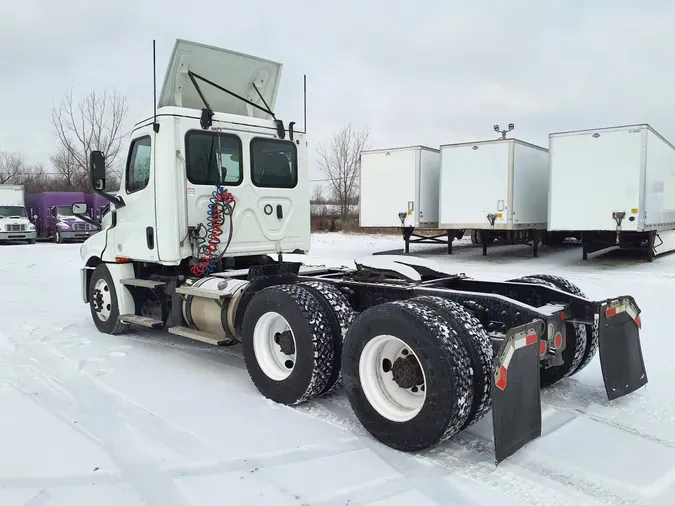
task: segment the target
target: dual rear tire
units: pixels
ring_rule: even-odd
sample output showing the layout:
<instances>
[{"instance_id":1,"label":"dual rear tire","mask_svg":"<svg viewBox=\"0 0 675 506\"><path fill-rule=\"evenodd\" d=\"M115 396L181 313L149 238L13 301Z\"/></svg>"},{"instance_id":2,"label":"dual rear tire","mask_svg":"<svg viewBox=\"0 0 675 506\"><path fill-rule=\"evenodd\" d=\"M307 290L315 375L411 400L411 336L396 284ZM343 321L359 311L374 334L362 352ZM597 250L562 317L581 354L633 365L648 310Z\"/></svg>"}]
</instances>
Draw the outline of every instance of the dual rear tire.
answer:
<instances>
[{"instance_id":1,"label":"dual rear tire","mask_svg":"<svg viewBox=\"0 0 675 506\"><path fill-rule=\"evenodd\" d=\"M336 287L323 283L310 282L293 285L277 285L266 288L255 294L248 304L242 323L243 349L246 366L253 383L264 396L282 404L293 405L330 392L341 384L341 361L343 333L355 315L345 296Z\"/></svg>"},{"instance_id":2,"label":"dual rear tire","mask_svg":"<svg viewBox=\"0 0 675 506\"><path fill-rule=\"evenodd\" d=\"M347 397L355 414L364 427L377 439L388 446L403 451L416 451L438 444L481 419L490 408L491 395L492 346L481 324L459 304L437 297L419 297L410 300L380 304L366 310L357 317L346 296L334 286L319 282L268 287L255 294L247 306L242 325L244 354L247 368L254 384L263 395L277 402L293 405L327 393L344 383Z\"/></svg>"},{"instance_id":3,"label":"dual rear tire","mask_svg":"<svg viewBox=\"0 0 675 506\"><path fill-rule=\"evenodd\" d=\"M597 322L593 325L574 323L568 323L566 329L567 343L562 355L564 363L561 365L540 369L540 384L542 388L551 386L568 377L575 375L586 367L597 353L599 341ZM510 280L508 281L532 284L536 284L552 288L574 295L585 298L586 297L579 287L562 277L548 274L536 274Z\"/></svg>"}]
</instances>

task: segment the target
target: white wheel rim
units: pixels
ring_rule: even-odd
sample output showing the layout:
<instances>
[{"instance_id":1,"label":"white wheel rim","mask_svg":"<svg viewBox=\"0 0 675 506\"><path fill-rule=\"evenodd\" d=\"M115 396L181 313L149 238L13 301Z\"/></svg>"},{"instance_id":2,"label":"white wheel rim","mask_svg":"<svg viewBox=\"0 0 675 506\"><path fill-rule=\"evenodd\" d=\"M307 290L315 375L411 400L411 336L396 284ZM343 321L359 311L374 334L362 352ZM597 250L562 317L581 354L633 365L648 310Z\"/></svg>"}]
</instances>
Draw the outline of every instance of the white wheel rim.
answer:
<instances>
[{"instance_id":1,"label":"white wheel rim","mask_svg":"<svg viewBox=\"0 0 675 506\"><path fill-rule=\"evenodd\" d=\"M105 322L109 319L112 307L112 299L110 289L105 279L100 279L95 282L93 293L95 311L101 321Z\"/></svg>"},{"instance_id":2,"label":"white wheel rim","mask_svg":"<svg viewBox=\"0 0 675 506\"><path fill-rule=\"evenodd\" d=\"M297 352L297 346L295 338L290 326L284 317L275 312L267 312L260 317L256 324L253 334L253 348L257 362L264 374L275 381L282 381L289 377L295 367ZM292 353L285 353L282 349L282 344L288 345L288 336L292 341ZM286 342L281 344L276 341L284 338Z\"/></svg>"},{"instance_id":3,"label":"white wheel rim","mask_svg":"<svg viewBox=\"0 0 675 506\"><path fill-rule=\"evenodd\" d=\"M362 352L359 361L359 372L362 389L369 403L381 415L392 422L406 422L418 415L424 405L426 398L426 379L423 367L411 347L401 340L391 335L378 335L367 343ZM392 365L399 359L406 359L412 356L417 362L422 370L423 383L412 388L403 388L394 380L393 369L385 370L385 359Z\"/></svg>"}]
</instances>

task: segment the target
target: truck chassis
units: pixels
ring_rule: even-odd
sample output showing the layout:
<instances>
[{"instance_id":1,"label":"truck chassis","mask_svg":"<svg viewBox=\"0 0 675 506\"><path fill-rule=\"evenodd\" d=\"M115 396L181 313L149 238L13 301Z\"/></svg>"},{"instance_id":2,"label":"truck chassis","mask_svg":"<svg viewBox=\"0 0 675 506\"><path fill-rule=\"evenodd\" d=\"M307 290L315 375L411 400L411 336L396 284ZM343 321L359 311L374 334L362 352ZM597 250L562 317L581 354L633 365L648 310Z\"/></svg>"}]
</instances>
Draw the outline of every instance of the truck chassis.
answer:
<instances>
[{"instance_id":1,"label":"truck chassis","mask_svg":"<svg viewBox=\"0 0 675 506\"><path fill-rule=\"evenodd\" d=\"M474 280L462 274L449 275L414 263L396 262L413 269L419 276L357 264L355 269L312 268L282 259L272 260L240 270L217 272L205 278L190 277L188 271L135 262L134 277L119 280L132 295L137 314L119 315L110 294L113 282L106 263L83 268L83 294L99 330L113 334L126 332L131 324L167 329L172 333L222 346L242 343L247 370L254 384L265 397L292 406L343 387L354 412L371 435L389 447L410 452L431 448L478 421L491 410L494 429L495 460L497 464L542 434L540 390L581 371L599 351L605 390L610 401L630 393L648 383L639 339L640 310L631 295L599 301L588 300L577 286L560 277L539 274L500 282ZM204 306L194 309L196 301L210 301L228 338L218 337L204 330Z\"/></svg>"}]
</instances>

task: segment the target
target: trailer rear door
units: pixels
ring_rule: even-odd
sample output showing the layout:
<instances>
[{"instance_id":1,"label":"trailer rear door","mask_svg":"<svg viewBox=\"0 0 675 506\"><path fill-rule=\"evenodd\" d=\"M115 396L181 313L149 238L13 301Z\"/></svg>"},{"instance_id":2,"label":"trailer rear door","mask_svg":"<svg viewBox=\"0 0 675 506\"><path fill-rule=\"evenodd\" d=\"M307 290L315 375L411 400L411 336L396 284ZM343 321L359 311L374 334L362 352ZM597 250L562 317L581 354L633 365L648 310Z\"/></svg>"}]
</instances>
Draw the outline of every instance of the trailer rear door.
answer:
<instances>
[{"instance_id":1,"label":"trailer rear door","mask_svg":"<svg viewBox=\"0 0 675 506\"><path fill-rule=\"evenodd\" d=\"M507 140L483 142L473 144L447 145L441 147L441 177L440 226L444 228L490 228L488 214L502 214L494 223L506 223L509 168L509 155L511 143Z\"/></svg>"},{"instance_id":2,"label":"trailer rear door","mask_svg":"<svg viewBox=\"0 0 675 506\"><path fill-rule=\"evenodd\" d=\"M407 219L406 224L412 226L417 224L416 218L419 214L418 203L418 185L420 148L399 148L395 149L367 152L361 153L360 192L360 226L365 227L401 227L402 223L398 213L404 213ZM408 210L412 213L408 219Z\"/></svg>"},{"instance_id":3,"label":"trailer rear door","mask_svg":"<svg viewBox=\"0 0 675 506\"><path fill-rule=\"evenodd\" d=\"M616 231L617 223L612 216L616 212L626 212L622 225L622 230L636 230L639 221L631 211L640 207L640 181L643 156L643 138L647 130L638 126L555 134L549 136L549 164L550 176L548 230L568 230L572 231L595 230ZM636 218L629 222L631 216Z\"/></svg>"}]
</instances>

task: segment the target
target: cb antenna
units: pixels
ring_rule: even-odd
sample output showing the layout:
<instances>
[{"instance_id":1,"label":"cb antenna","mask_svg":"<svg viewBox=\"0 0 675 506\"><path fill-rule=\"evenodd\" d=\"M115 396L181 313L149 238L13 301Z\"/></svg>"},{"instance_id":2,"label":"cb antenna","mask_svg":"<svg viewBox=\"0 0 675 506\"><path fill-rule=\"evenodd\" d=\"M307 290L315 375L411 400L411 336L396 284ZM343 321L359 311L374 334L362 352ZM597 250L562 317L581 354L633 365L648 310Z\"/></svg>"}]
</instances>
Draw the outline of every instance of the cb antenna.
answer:
<instances>
[{"instance_id":1,"label":"cb antenna","mask_svg":"<svg viewBox=\"0 0 675 506\"><path fill-rule=\"evenodd\" d=\"M159 131L159 125L157 122L157 112L156 77L156 42L153 38L153 108L154 112L153 119L153 131L157 134Z\"/></svg>"},{"instance_id":2,"label":"cb antenna","mask_svg":"<svg viewBox=\"0 0 675 506\"><path fill-rule=\"evenodd\" d=\"M304 131L306 134L307 130L307 76L308 75L304 74L303 79L304 90L303 91L303 96L304 116L303 120L304 124Z\"/></svg>"},{"instance_id":3,"label":"cb antenna","mask_svg":"<svg viewBox=\"0 0 675 506\"><path fill-rule=\"evenodd\" d=\"M504 130L500 130L500 129L499 125L495 124L493 128L495 132L500 133L501 133L501 139L506 139L506 134L514 129L514 125L513 123L509 123L508 125L508 129Z\"/></svg>"}]
</instances>

